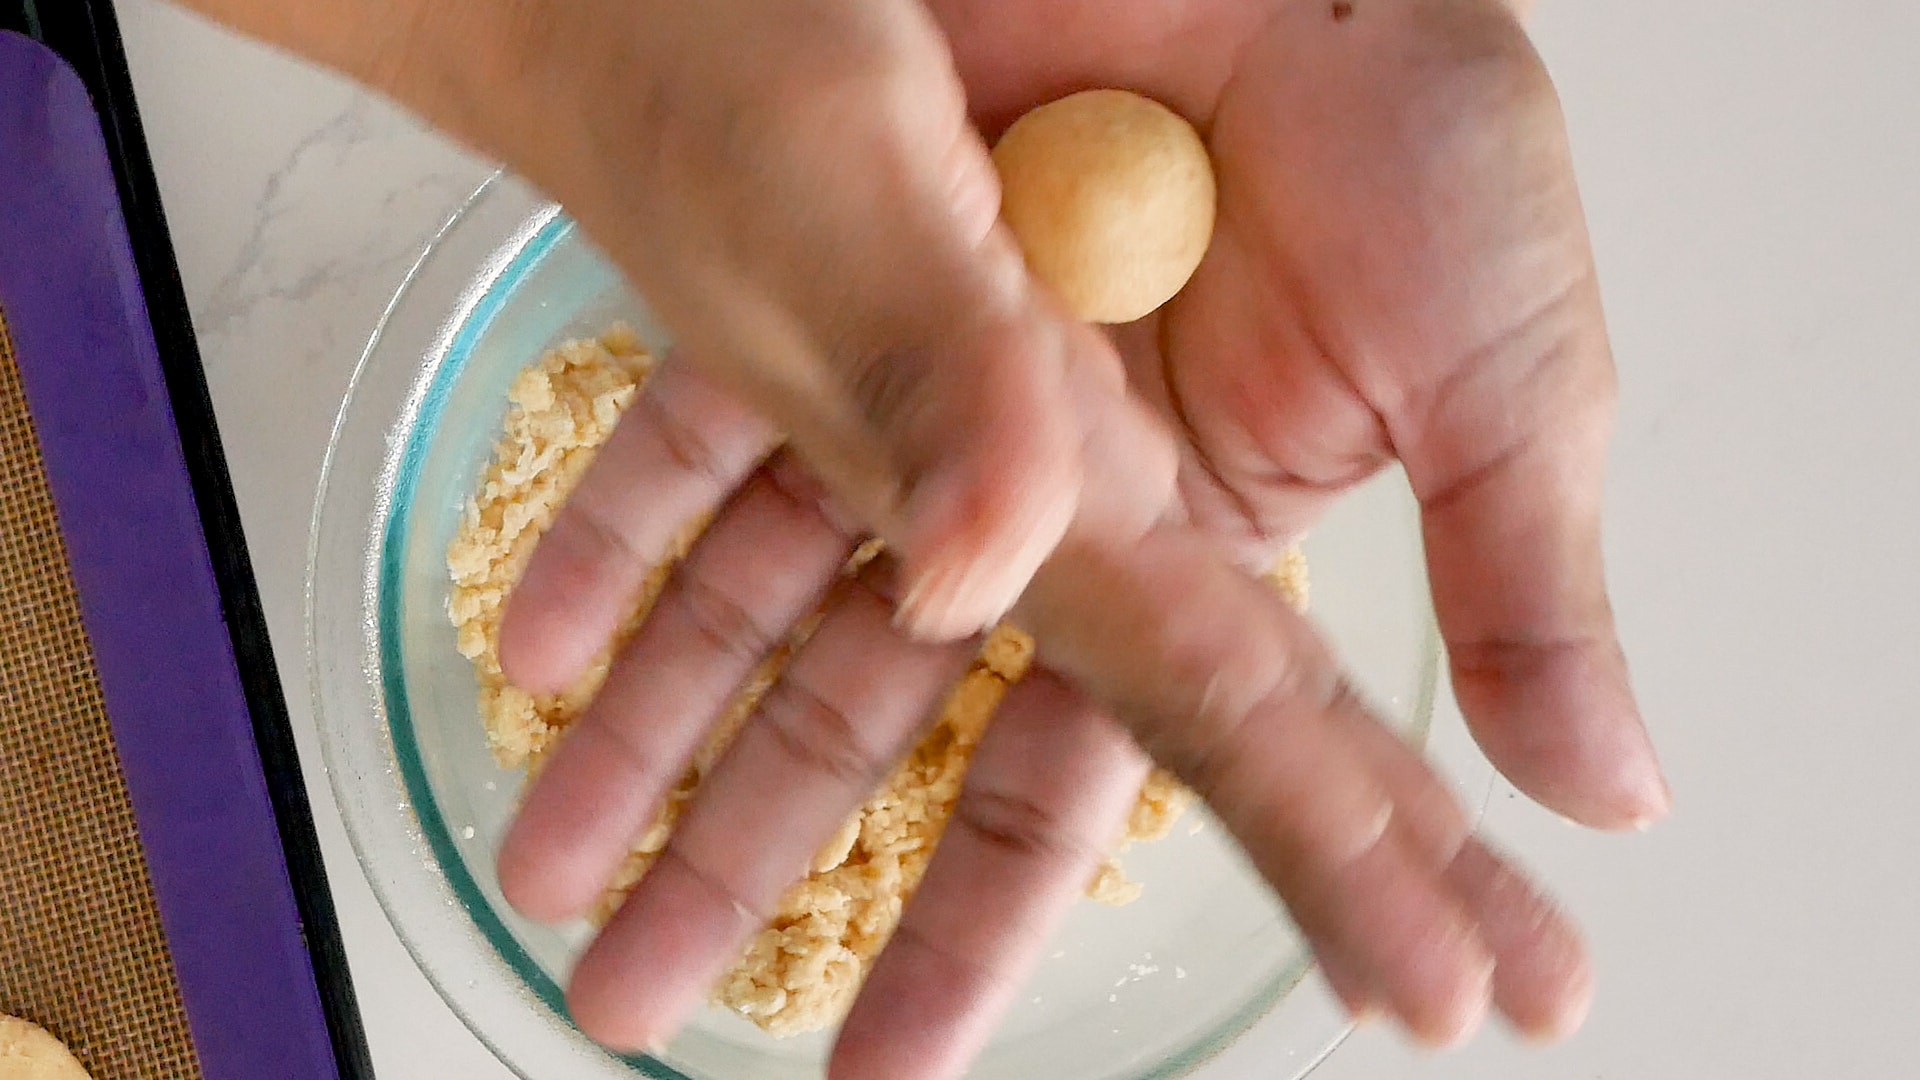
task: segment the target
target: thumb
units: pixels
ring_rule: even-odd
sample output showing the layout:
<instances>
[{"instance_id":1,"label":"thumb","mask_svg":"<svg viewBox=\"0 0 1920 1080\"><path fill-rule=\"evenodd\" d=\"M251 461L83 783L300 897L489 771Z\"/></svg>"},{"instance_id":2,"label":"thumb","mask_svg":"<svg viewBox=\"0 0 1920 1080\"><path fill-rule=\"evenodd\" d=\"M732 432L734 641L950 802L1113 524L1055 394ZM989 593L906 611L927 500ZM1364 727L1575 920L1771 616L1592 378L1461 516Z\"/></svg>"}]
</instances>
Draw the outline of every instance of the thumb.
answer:
<instances>
[{"instance_id":1,"label":"thumb","mask_svg":"<svg viewBox=\"0 0 1920 1080\"><path fill-rule=\"evenodd\" d=\"M1585 277L1504 342L1503 348L1537 360L1524 366L1532 375L1517 387L1497 378L1464 378L1435 402L1424 423L1403 427L1399 449L1420 502L1432 590L1460 704L1483 750L1518 787L1556 811L1597 828L1645 827L1668 813L1671 797L1635 702L1604 582L1601 535L1603 471L1614 400L1614 376L1592 277ZM1488 370L1514 367L1490 357Z\"/></svg>"}]
</instances>

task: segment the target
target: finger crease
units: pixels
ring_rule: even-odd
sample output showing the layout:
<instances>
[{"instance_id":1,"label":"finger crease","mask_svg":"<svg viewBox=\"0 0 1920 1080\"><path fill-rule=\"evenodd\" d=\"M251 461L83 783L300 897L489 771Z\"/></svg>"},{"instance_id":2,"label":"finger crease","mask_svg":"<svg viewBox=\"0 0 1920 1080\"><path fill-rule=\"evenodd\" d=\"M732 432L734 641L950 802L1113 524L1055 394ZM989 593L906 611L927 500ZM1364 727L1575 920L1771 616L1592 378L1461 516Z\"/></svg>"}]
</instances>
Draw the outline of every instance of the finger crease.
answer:
<instances>
[{"instance_id":1,"label":"finger crease","mask_svg":"<svg viewBox=\"0 0 1920 1080\"><path fill-rule=\"evenodd\" d=\"M1455 503L1470 495L1483 484L1511 466L1534 445L1530 434L1522 433L1517 435L1474 466L1457 474L1438 487L1424 494L1420 501L1423 515L1442 514Z\"/></svg>"},{"instance_id":2,"label":"finger crease","mask_svg":"<svg viewBox=\"0 0 1920 1080\"><path fill-rule=\"evenodd\" d=\"M682 605L691 626L701 637L728 655L757 663L775 646L775 635L758 622L743 605L706 581L697 572L687 575L681 582Z\"/></svg>"},{"instance_id":3,"label":"finger crease","mask_svg":"<svg viewBox=\"0 0 1920 1080\"><path fill-rule=\"evenodd\" d=\"M800 682L790 677L775 684L761 709L766 729L778 747L799 766L865 793L880 765L861 741L857 729L846 714Z\"/></svg>"},{"instance_id":4,"label":"finger crease","mask_svg":"<svg viewBox=\"0 0 1920 1080\"><path fill-rule=\"evenodd\" d=\"M1255 759L1242 747L1262 722L1262 714L1271 711L1280 716L1310 700L1309 688L1302 680L1302 665L1289 662L1248 705L1224 714L1217 704L1216 682L1210 681L1204 693L1198 714L1203 735L1186 754L1179 771L1197 793L1210 802L1229 782L1240 764ZM1335 680L1325 691L1310 695L1313 708L1324 711L1337 704L1348 691L1343 680Z\"/></svg>"},{"instance_id":5,"label":"finger crease","mask_svg":"<svg viewBox=\"0 0 1920 1080\"><path fill-rule=\"evenodd\" d=\"M1004 793L976 790L967 793L955 806L952 821L993 848L1022 858L1065 864L1083 863L1091 868L1101 854L1062 822L1061 816L1030 799Z\"/></svg>"},{"instance_id":6,"label":"finger crease","mask_svg":"<svg viewBox=\"0 0 1920 1080\"><path fill-rule=\"evenodd\" d=\"M1476 396L1472 382L1491 370L1503 370L1497 360L1504 354L1522 357L1520 368L1502 381L1503 417L1521 422L1510 434L1492 441L1492 447L1474 463L1433 485L1417 472L1412 475L1423 507L1432 510L1469 491L1535 441L1540 429L1531 419L1544 410L1522 405L1540 400L1540 384L1556 372L1576 345L1576 332L1566 328L1579 322L1562 314L1595 284L1590 271L1577 274L1481 346L1443 367L1445 375L1412 395L1421 405L1402 400L1385 413L1395 419L1389 430L1394 446L1404 460L1418 461L1421 455L1413 449L1433 439L1448 415L1486 418L1484 411L1457 408L1461 400ZM1461 436L1442 432L1448 439Z\"/></svg>"},{"instance_id":7,"label":"finger crease","mask_svg":"<svg viewBox=\"0 0 1920 1080\"><path fill-rule=\"evenodd\" d=\"M1447 643L1448 658L1456 672L1465 676L1483 678L1513 678L1592 653L1610 651L1616 647L1608 635L1577 633L1561 635L1530 636L1514 634L1492 634L1465 641Z\"/></svg>"},{"instance_id":8,"label":"finger crease","mask_svg":"<svg viewBox=\"0 0 1920 1080\"><path fill-rule=\"evenodd\" d=\"M658 857L654 871L658 869L658 862L670 862L675 864L691 879L716 899L726 904L742 922L756 928L770 924L774 913L765 911L719 877L704 870L673 845L669 844Z\"/></svg>"},{"instance_id":9,"label":"finger crease","mask_svg":"<svg viewBox=\"0 0 1920 1080\"><path fill-rule=\"evenodd\" d=\"M656 776L654 755L637 739L630 733L625 725L601 722L576 724L570 741L579 741L583 738L597 736L615 751L628 759L633 767L632 771L647 782L652 781Z\"/></svg>"},{"instance_id":10,"label":"finger crease","mask_svg":"<svg viewBox=\"0 0 1920 1080\"><path fill-rule=\"evenodd\" d=\"M799 465L769 468L766 473L767 482L771 489L796 509L817 519L836 535L850 543L860 538L859 534L837 513L830 508L830 496L822 485L799 471Z\"/></svg>"},{"instance_id":11,"label":"finger crease","mask_svg":"<svg viewBox=\"0 0 1920 1080\"><path fill-rule=\"evenodd\" d=\"M654 429L669 458L677 467L724 490L732 488L738 478L725 464L710 442L660 402L657 395L642 393L638 399L654 422Z\"/></svg>"},{"instance_id":12,"label":"finger crease","mask_svg":"<svg viewBox=\"0 0 1920 1080\"><path fill-rule=\"evenodd\" d=\"M1439 377L1409 391L1408 397L1427 402L1422 427L1430 427L1433 417L1451 401L1466 393L1466 384L1486 370L1490 362L1504 354L1513 354L1571 305L1583 289L1592 288L1595 283L1590 269L1576 274L1528 308L1477 347L1438 367ZM1534 350L1520 384L1530 383L1561 352L1558 347ZM1409 415L1408 400L1402 399L1390 411L1391 415L1402 417Z\"/></svg>"},{"instance_id":13,"label":"finger crease","mask_svg":"<svg viewBox=\"0 0 1920 1080\"><path fill-rule=\"evenodd\" d=\"M1192 459L1208 482L1226 499L1256 542L1269 543L1275 539L1267 535L1265 527L1246 494L1226 481L1192 420L1174 372L1172 360L1173 350L1167 345L1168 323L1163 320L1161 331L1161 381L1167 397L1168 409L1192 453Z\"/></svg>"},{"instance_id":14,"label":"finger crease","mask_svg":"<svg viewBox=\"0 0 1920 1080\"><path fill-rule=\"evenodd\" d=\"M603 551L612 553L622 562L630 566L651 568L655 560L635 546L632 540L605 518L592 501L576 499L568 508L574 512L569 520L585 530L592 543Z\"/></svg>"}]
</instances>

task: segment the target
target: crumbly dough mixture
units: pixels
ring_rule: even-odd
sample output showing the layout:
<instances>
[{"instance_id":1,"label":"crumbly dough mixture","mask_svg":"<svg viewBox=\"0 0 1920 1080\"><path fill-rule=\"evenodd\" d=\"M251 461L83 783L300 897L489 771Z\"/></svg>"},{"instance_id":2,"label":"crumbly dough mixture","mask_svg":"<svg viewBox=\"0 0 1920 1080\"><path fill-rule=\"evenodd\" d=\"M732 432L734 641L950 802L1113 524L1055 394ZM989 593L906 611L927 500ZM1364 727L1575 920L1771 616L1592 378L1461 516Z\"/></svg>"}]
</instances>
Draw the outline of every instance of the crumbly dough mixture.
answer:
<instances>
[{"instance_id":1,"label":"crumbly dough mixture","mask_svg":"<svg viewBox=\"0 0 1920 1080\"><path fill-rule=\"evenodd\" d=\"M913 894L956 799L974 748L1008 687L1022 676L1034 656L1031 638L1004 625L991 632L974 664L952 689L938 719L907 760L816 855L810 875L787 891L776 914L714 990L713 999L779 1037L819 1029L838 1021ZM510 406L495 455L447 553L453 584L449 608L460 652L472 661L480 684L480 709L492 751L502 767L535 770L605 677L611 648L577 687L558 697L536 697L508 683L498 660L498 628L507 597L536 541L642 384L653 363L631 328L617 325L596 339L568 341L522 371L509 392ZM784 652L771 657L752 677L609 887L595 919L608 917L661 851L682 807L785 662ZM1163 837L1193 798L1171 775L1157 771L1144 783L1123 836L1089 885L1087 895L1099 902L1125 905L1141 892L1122 872L1116 856L1132 843ZM1276 585L1296 606L1305 606L1307 582L1304 559L1291 551L1273 576ZM667 580L670 562L653 573L621 639L643 618ZM682 538L676 559L698 534L698 524Z\"/></svg>"}]
</instances>

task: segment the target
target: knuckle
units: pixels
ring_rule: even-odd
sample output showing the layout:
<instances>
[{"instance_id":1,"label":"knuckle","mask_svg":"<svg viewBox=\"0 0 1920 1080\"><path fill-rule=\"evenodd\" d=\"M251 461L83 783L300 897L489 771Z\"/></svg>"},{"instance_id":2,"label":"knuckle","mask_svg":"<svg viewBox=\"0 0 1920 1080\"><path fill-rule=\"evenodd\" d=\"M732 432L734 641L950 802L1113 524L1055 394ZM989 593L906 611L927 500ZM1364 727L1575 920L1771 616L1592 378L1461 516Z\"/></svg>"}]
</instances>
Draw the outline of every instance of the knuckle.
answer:
<instances>
[{"instance_id":1,"label":"knuckle","mask_svg":"<svg viewBox=\"0 0 1920 1080\"><path fill-rule=\"evenodd\" d=\"M830 529L849 542L861 535L863 530L840 506L823 480L792 454L783 452L770 463L765 472L766 483L773 492L797 511L818 519Z\"/></svg>"},{"instance_id":2,"label":"knuckle","mask_svg":"<svg viewBox=\"0 0 1920 1080\"><path fill-rule=\"evenodd\" d=\"M642 393L638 400L644 409L664 454L675 468L723 489L732 488L735 477L724 456L705 433L701 425L692 422L656 394Z\"/></svg>"},{"instance_id":3,"label":"knuckle","mask_svg":"<svg viewBox=\"0 0 1920 1080\"><path fill-rule=\"evenodd\" d=\"M1067 864L1084 863L1091 865L1096 855L1094 848L1075 832L1059 812L1036 800L1008 793L975 789L956 803L952 821L989 848L1024 859Z\"/></svg>"},{"instance_id":4,"label":"knuckle","mask_svg":"<svg viewBox=\"0 0 1920 1080\"><path fill-rule=\"evenodd\" d=\"M579 747L591 741L599 743L602 748L624 762L631 777L651 782L659 775L661 760L630 723L622 723L623 718L598 710L574 726L567 739Z\"/></svg>"},{"instance_id":5,"label":"knuckle","mask_svg":"<svg viewBox=\"0 0 1920 1080\"><path fill-rule=\"evenodd\" d=\"M625 533L614 525L591 499L575 497L545 536L533 547L541 585L563 605L607 589L610 579L624 580L651 562Z\"/></svg>"},{"instance_id":6,"label":"knuckle","mask_svg":"<svg viewBox=\"0 0 1920 1080\"><path fill-rule=\"evenodd\" d=\"M680 846L670 842L659 855L649 874L657 874L663 869L677 871L709 896L716 905L732 910L750 925L759 926L771 921L772 913L764 910L766 906L744 889L729 881L726 876L704 866Z\"/></svg>"},{"instance_id":7,"label":"knuckle","mask_svg":"<svg viewBox=\"0 0 1920 1080\"><path fill-rule=\"evenodd\" d=\"M771 651L775 644L775 634L754 617L746 605L710 580L701 569L696 568L682 578L679 593L687 621L697 634L724 653L752 662L757 662Z\"/></svg>"},{"instance_id":8,"label":"knuckle","mask_svg":"<svg viewBox=\"0 0 1920 1080\"><path fill-rule=\"evenodd\" d=\"M940 293L929 303L900 305L874 314L867 340L849 340L850 386L865 415L880 425L909 430L963 401L977 408L1037 382L1054 380L1064 355L1057 342L1043 336L1044 327L968 278L942 277Z\"/></svg>"},{"instance_id":9,"label":"knuckle","mask_svg":"<svg viewBox=\"0 0 1920 1080\"><path fill-rule=\"evenodd\" d=\"M1049 519L1078 496L1079 460L1087 449L1073 426L1039 422L1053 418L1052 409L1065 407L1061 370L1067 356L1057 335L1022 312L1006 311L990 293L969 283L948 293L939 309L899 309L878 332L896 347L854 362L849 385L861 414L887 435L902 475L899 502L908 503L919 487L965 457L978 467L993 465L997 474L982 476L953 493L966 504L956 515L992 528ZM1130 440L1124 448L1136 461L1151 451L1145 444ZM1148 468L1131 477L1142 490L1158 481ZM955 431L964 428L982 436L974 444L955 443ZM1170 487L1174 461L1169 445L1166 487Z\"/></svg>"},{"instance_id":10,"label":"knuckle","mask_svg":"<svg viewBox=\"0 0 1920 1080\"><path fill-rule=\"evenodd\" d=\"M797 678L783 678L769 692L761 707L762 725L773 746L797 768L864 793L882 768L879 756L865 744L855 723L841 708Z\"/></svg>"},{"instance_id":11,"label":"knuckle","mask_svg":"<svg viewBox=\"0 0 1920 1080\"><path fill-rule=\"evenodd\" d=\"M1177 745L1154 750L1155 756L1173 768L1202 798L1210 800L1233 789L1249 768L1258 769L1262 757L1252 745L1271 725L1299 722L1304 715L1330 710L1343 692L1344 683L1327 668L1285 649L1262 655L1258 679L1236 678L1231 666L1213 668L1202 682L1204 688L1193 711L1193 724L1177 734ZM1192 662L1196 670L1208 662L1198 657Z\"/></svg>"},{"instance_id":12,"label":"knuckle","mask_svg":"<svg viewBox=\"0 0 1920 1080\"><path fill-rule=\"evenodd\" d=\"M1603 662L1618 662L1619 646L1611 633L1592 629L1522 626L1492 630L1472 637L1447 642L1448 659L1458 679L1475 682L1517 683L1577 679L1582 670Z\"/></svg>"},{"instance_id":13,"label":"knuckle","mask_svg":"<svg viewBox=\"0 0 1920 1080\"><path fill-rule=\"evenodd\" d=\"M854 364L850 376L852 395L862 414L883 430L913 427L915 419L923 412L929 396L921 365L896 362L896 357L874 356Z\"/></svg>"}]
</instances>

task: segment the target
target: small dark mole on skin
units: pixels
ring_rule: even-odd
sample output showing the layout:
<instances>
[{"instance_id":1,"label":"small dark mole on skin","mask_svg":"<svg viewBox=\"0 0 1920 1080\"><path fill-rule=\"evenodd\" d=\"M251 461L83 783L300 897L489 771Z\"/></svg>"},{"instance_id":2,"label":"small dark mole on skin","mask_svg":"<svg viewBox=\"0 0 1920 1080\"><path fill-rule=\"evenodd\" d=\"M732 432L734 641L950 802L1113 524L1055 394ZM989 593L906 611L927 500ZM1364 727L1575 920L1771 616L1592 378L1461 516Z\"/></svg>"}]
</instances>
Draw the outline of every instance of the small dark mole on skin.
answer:
<instances>
[{"instance_id":1,"label":"small dark mole on skin","mask_svg":"<svg viewBox=\"0 0 1920 1080\"><path fill-rule=\"evenodd\" d=\"M1331 9L1333 19L1337 22L1345 22L1354 14L1354 7L1350 0L1335 0Z\"/></svg>"}]
</instances>

